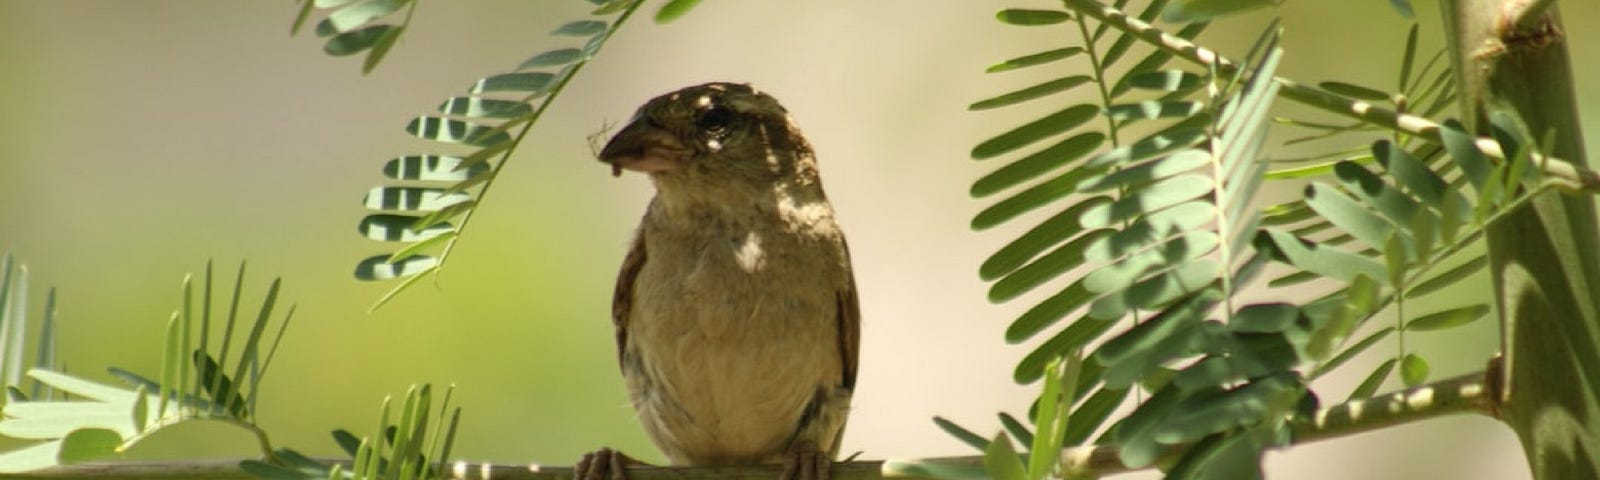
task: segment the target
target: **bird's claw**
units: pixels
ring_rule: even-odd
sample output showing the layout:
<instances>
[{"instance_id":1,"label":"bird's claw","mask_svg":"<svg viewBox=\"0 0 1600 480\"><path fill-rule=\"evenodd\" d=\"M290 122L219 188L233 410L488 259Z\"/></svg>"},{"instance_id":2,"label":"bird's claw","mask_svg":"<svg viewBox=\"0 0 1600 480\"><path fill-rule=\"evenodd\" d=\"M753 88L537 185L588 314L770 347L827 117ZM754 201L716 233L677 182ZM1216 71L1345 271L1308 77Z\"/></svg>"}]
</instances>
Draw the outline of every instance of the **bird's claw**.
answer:
<instances>
[{"instance_id":1,"label":"bird's claw","mask_svg":"<svg viewBox=\"0 0 1600 480\"><path fill-rule=\"evenodd\" d=\"M602 448L594 452L585 454L574 468L574 480L627 480L626 465L634 463L633 460L620 452L607 448Z\"/></svg>"},{"instance_id":2,"label":"bird's claw","mask_svg":"<svg viewBox=\"0 0 1600 480\"><path fill-rule=\"evenodd\" d=\"M808 448L791 452L786 458L783 471L780 475L779 480L830 480L832 462L829 456Z\"/></svg>"}]
</instances>

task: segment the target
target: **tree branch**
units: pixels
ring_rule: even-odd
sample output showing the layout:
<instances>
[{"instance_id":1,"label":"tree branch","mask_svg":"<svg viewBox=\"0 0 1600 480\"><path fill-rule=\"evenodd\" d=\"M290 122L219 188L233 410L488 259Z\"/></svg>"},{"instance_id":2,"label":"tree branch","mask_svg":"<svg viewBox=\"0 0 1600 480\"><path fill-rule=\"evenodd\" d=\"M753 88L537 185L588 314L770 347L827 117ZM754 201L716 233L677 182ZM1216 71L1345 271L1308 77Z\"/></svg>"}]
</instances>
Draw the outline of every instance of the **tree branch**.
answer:
<instances>
[{"instance_id":1,"label":"tree branch","mask_svg":"<svg viewBox=\"0 0 1600 480\"><path fill-rule=\"evenodd\" d=\"M1492 376L1492 369L1370 398L1322 408L1310 418L1291 423L1292 444L1303 444L1456 413L1476 413L1495 416L1495 395L1490 394L1487 377ZM106 480L252 479L239 469L237 459L178 462L126 462L71 465L22 474L8 478L39 480L90 478ZM926 459L848 462L835 464L830 474L833 480L930 479L932 471L942 468L982 469L982 456L958 456ZM782 467L778 465L727 467L667 467L640 465L626 468L629 480L769 480L780 477ZM573 468L535 465L478 464L458 462L452 466L450 478L468 480L571 480ZM1065 448L1060 455L1065 478L1095 477L1144 469L1130 467L1123 463L1117 449L1111 446ZM1182 454L1187 445L1172 445L1162 456L1170 459Z\"/></svg>"},{"instance_id":2,"label":"tree branch","mask_svg":"<svg viewBox=\"0 0 1600 480\"><path fill-rule=\"evenodd\" d=\"M1275 81L1280 84L1279 94L1286 98L1333 113L1418 136L1437 144L1442 144L1441 126L1429 119L1384 108L1280 77L1275 77ZM1132 35L1174 55L1205 66L1214 66L1219 74L1231 77L1240 73L1238 64L1212 51L1180 37L1175 36L1111 6L1103 4L1096 0L1061 0L1065 6L1081 14L1095 18L1112 27ZM1565 192L1600 193L1600 173L1561 159L1534 153L1530 159ZM1476 147L1488 156L1504 161L1507 157L1495 140L1479 137L1475 141ZM1541 1L1535 0L1531 5L1537 5Z\"/></svg>"}]
</instances>

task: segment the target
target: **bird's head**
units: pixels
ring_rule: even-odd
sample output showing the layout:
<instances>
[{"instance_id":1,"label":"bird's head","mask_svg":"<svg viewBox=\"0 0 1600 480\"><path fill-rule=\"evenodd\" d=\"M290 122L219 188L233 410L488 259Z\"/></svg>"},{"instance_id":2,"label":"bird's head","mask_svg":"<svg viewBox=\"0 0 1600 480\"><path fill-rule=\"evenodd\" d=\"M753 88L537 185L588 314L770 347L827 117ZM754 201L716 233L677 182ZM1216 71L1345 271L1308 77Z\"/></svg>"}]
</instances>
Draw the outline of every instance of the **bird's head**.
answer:
<instances>
[{"instance_id":1,"label":"bird's head","mask_svg":"<svg viewBox=\"0 0 1600 480\"><path fill-rule=\"evenodd\" d=\"M811 148L785 110L775 99L745 84L709 83L678 90L652 99L639 108L633 118L600 150L599 159L612 165L614 175L625 169L649 173L663 194L672 194L672 190L725 190L764 189L784 182L816 183L816 168Z\"/></svg>"}]
</instances>

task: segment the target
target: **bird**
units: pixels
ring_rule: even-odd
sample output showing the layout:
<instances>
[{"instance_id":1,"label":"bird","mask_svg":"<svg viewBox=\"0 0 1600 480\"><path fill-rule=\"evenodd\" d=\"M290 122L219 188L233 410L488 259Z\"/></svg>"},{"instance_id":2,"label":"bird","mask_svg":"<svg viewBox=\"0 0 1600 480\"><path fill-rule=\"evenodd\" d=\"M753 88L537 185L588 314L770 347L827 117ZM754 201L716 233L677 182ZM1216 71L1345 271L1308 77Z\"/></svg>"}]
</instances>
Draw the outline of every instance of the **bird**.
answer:
<instances>
[{"instance_id":1,"label":"bird","mask_svg":"<svg viewBox=\"0 0 1600 480\"><path fill-rule=\"evenodd\" d=\"M674 465L707 466L781 464L784 480L826 480L840 446L857 375L860 313L849 251L822 186L814 150L780 102L745 83L713 82L680 89L648 100L596 155L616 176L625 170L646 173L657 191L648 205L617 277L612 306L618 361L629 398L648 437ZM574 471L579 480L621 479L632 459L606 448L584 456Z\"/></svg>"}]
</instances>

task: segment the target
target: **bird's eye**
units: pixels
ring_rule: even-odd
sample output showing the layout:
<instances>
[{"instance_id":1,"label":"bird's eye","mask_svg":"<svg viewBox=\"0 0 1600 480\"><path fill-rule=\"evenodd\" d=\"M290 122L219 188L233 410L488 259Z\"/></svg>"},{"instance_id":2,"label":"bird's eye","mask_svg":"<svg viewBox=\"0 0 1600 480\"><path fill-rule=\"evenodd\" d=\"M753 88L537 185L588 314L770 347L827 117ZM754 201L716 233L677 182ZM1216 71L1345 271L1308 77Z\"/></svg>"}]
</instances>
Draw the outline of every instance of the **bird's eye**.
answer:
<instances>
[{"instance_id":1,"label":"bird's eye","mask_svg":"<svg viewBox=\"0 0 1600 480\"><path fill-rule=\"evenodd\" d=\"M736 120L737 114L732 110L722 106L715 105L707 108L699 113L696 119L696 126L703 131L720 133L729 129Z\"/></svg>"}]
</instances>

